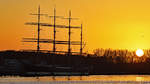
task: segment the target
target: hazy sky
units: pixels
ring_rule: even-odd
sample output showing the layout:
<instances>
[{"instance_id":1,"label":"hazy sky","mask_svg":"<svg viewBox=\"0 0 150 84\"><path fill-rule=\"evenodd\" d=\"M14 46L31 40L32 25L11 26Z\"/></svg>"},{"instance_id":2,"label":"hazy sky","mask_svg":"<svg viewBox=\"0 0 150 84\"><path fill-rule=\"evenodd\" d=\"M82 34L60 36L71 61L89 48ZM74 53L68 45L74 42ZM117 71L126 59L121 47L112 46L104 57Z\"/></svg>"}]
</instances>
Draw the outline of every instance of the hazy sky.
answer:
<instances>
[{"instance_id":1,"label":"hazy sky","mask_svg":"<svg viewBox=\"0 0 150 84\"><path fill-rule=\"evenodd\" d=\"M31 16L28 14L32 13L36 13L39 5L40 3L42 13L47 13L45 14L53 15L53 8L56 7L57 11L57 15L59 15L67 17L68 16L68 12L71 8L72 12L72 16L75 17L79 17L81 21L77 21L78 23L83 22L84 34L84 40L86 43L85 50L83 51L90 51L90 53L93 49L100 48L126 49L149 48L150 48L150 0L0 0L0 50L8 50L31 49L36 49L36 43L33 44L29 43L22 43L21 41L23 37L36 37L36 31L37 27L35 26L28 26L23 24L26 22L36 22L37 20L36 16ZM52 37L52 35L50 37L50 33L52 34L52 28L48 28L42 27L43 30L41 31L42 35L41 37L44 38ZM67 38L67 35L63 34L68 32L64 30L58 30L57 40L58 39L63 39ZM52 22L52 19L46 18L47 17L43 17L41 18L43 22ZM76 29L71 37L76 39L74 40L79 40L76 35L80 33L75 33ZM44 44L43 45L42 49L51 49L52 45L48 46ZM62 24L67 22L68 21L57 20L58 24ZM62 47L58 47L60 45L57 45L58 49L62 49Z\"/></svg>"}]
</instances>

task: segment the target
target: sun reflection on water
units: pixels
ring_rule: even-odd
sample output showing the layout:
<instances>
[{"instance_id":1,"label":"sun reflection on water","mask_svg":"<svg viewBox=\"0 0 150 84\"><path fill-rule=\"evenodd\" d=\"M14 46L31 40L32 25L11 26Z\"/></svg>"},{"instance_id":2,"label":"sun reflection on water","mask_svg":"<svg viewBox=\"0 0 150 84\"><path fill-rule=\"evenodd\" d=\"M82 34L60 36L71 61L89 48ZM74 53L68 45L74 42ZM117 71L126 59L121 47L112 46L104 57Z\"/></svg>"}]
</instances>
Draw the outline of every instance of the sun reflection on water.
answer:
<instances>
[{"instance_id":1,"label":"sun reflection on water","mask_svg":"<svg viewBox=\"0 0 150 84\"><path fill-rule=\"evenodd\" d=\"M136 77L136 81L144 81L144 78L142 77Z\"/></svg>"}]
</instances>

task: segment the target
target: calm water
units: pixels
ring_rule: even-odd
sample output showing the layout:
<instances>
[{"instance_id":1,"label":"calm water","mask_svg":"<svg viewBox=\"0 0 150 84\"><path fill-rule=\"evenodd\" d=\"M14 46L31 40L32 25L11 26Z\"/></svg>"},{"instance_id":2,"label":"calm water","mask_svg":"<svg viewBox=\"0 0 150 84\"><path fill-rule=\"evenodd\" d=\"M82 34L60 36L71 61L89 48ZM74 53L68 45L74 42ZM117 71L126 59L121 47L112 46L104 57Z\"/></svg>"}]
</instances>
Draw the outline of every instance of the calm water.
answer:
<instances>
[{"instance_id":1,"label":"calm water","mask_svg":"<svg viewBox=\"0 0 150 84\"><path fill-rule=\"evenodd\" d=\"M81 76L83 77L77 76L72 76L70 77L66 76L62 76L58 77L60 76L55 77L49 76L51 77L0 77L0 84L150 84L150 75L100 75L98 76Z\"/></svg>"}]
</instances>

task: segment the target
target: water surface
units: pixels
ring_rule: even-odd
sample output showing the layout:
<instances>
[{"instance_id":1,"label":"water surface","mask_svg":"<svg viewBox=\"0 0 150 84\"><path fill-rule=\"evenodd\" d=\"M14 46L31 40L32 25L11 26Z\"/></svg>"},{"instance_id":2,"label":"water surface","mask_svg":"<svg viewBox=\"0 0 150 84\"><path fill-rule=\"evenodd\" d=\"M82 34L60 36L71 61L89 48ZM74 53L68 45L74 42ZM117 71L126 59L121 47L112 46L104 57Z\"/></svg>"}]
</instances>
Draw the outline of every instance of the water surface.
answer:
<instances>
[{"instance_id":1,"label":"water surface","mask_svg":"<svg viewBox=\"0 0 150 84\"><path fill-rule=\"evenodd\" d=\"M92 76L58 76L54 77L54 76L36 77L9 77L11 76L0 77L0 84L150 84L150 75L94 75Z\"/></svg>"}]
</instances>

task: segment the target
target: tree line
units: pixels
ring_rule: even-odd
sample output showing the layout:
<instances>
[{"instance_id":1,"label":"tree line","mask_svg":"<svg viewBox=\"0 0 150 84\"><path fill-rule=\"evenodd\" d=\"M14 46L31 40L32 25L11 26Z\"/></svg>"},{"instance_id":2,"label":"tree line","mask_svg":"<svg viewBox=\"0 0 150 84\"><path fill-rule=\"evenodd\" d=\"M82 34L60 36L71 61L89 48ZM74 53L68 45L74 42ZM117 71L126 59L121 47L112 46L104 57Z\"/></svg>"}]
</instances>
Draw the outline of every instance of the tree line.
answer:
<instances>
[{"instance_id":1,"label":"tree line","mask_svg":"<svg viewBox=\"0 0 150 84\"><path fill-rule=\"evenodd\" d=\"M108 62L112 63L110 62L115 63L150 63L150 50L148 49L142 50L144 51L144 55L140 57L139 58L136 54L136 51L134 50L120 49L109 49L111 48L107 49L100 48L96 49L93 51L93 56L97 57L104 60L104 61Z\"/></svg>"}]
</instances>

